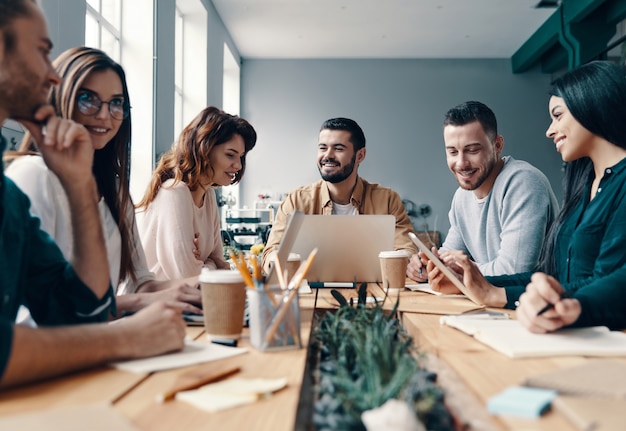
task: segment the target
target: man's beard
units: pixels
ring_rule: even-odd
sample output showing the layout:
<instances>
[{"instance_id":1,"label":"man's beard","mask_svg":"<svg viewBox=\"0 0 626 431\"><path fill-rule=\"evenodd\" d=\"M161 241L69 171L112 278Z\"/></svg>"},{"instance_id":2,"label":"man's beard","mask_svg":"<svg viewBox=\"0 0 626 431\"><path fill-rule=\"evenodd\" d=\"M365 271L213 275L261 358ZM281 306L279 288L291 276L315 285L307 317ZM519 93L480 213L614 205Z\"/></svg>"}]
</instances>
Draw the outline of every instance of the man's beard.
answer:
<instances>
[{"instance_id":1,"label":"man's beard","mask_svg":"<svg viewBox=\"0 0 626 431\"><path fill-rule=\"evenodd\" d=\"M352 158L349 164L344 166L342 169L337 172L330 174L323 174L322 169L319 165L318 169L323 180L334 184L339 183L343 181L349 177L352 173L354 169L356 158L356 153ZM333 161L329 159L323 159L320 164L322 164L327 161Z\"/></svg>"},{"instance_id":2,"label":"man's beard","mask_svg":"<svg viewBox=\"0 0 626 431\"><path fill-rule=\"evenodd\" d=\"M38 76L31 71L23 61L15 56L8 55L5 59L2 65L3 71L0 77L0 99L5 108L8 108L9 118L31 120L37 108L45 103L45 99L38 95L37 91L40 87L40 80Z\"/></svg>"},{"instance_id":3,"label":"man's beard","mask_svg":"<svg viewBox=\"0 0 626 431\"><path fill-rule=\"evenodd\" d=\"M488 162L485 169L480 177L473 183L468 184L461 181L457 178L457 182L459 183L459 186L465 190L472 191L478 189L485 181L491 174L495 168L497 163L497 157Z\"/></svg>"}]
</instances>

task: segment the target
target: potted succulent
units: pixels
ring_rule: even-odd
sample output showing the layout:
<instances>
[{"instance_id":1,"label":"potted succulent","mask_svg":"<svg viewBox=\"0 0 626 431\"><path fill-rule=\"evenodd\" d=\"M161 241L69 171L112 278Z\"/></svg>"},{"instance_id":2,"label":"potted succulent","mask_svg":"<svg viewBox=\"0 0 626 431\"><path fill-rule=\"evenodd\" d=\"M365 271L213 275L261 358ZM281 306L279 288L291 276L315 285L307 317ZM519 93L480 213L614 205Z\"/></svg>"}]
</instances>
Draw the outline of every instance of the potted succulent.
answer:
<instances>
[{"instance_id":1,"label":"potted succulent","mask_svg":"<svg viewBox=\"0 0 626 431\"><path fill-rule=\"evenodd\" d=\"M402 327L397 317L398 300L392 312L383 311L382 304L366 305L366 284L360 286L357 304L348 301L337 291L331 291L341 306L335 311L327 312L321 317L312 333L311 347L316 351L317 365L314 375L314 386L313 427L318 430L366 430L361 414L376 408L393 399L402 400L412 413L421 427L410 429L455 430L454 422L444 403L444 392L436 383L436 374L428 371L420 365L420 356L411 338Z\"/></svg>"}]
</instances>

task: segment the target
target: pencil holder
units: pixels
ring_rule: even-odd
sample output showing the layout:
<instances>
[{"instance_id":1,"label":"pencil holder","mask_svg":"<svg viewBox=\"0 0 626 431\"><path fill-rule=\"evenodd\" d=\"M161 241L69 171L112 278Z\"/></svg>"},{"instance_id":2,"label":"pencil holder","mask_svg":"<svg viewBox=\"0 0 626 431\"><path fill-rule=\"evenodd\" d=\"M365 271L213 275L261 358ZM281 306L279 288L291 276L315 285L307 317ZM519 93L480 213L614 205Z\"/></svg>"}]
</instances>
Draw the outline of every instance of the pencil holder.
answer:
<instances>
[{"instance_id":1,"label":"pencil holder","mask_svg":"<svg viewBox=\"0 0 626 431\"><path fill-rule=\"evenodd\" d=\"M297 291L291 293L292 298L288 302L289 292L277 286L273 286L265 289L247 289L247 293L249 312L249 324L250 342L253 347L261 351L271 351L287 349L301 348L299 303Z\"/></svg>"}]
</instances>

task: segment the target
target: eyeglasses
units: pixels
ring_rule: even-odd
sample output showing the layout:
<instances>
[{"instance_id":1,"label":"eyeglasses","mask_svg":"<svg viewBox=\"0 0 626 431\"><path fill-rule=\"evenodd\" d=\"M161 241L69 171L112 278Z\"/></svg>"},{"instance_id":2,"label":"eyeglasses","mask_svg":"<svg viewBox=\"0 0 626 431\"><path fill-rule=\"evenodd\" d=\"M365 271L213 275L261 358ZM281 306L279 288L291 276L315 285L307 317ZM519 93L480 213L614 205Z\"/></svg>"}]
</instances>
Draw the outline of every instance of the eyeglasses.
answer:
<instances>
[{"instance_id":1,"label":"eyeglasses","mask_svg":"<svg viewBox=\"0 0 626 431\"><path fill-rule=\"evenodd\" d=\"M84 91L78 94L76 102L77 107L82 114L89 116L96 115L100 110L103 104L108 104L109 115L117 120L122 120L128 117L130 113L130 106L122 97L116 97L108 101L101 101L98 96L92 92Z\"/></svg>"}]
</instances>

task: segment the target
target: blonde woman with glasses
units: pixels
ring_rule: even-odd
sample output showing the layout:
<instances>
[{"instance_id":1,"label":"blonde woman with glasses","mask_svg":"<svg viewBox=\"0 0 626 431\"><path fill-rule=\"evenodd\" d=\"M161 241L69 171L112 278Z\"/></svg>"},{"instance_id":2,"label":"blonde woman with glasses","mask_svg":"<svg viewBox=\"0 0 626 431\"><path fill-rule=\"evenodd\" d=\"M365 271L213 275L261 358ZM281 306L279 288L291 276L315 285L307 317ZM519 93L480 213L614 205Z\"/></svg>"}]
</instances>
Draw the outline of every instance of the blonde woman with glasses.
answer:
<instances>
[{"instance_id":1,"label":"blonde woman with glasses","mask_svg":"<svg viewBox=\"0 0 626 431\"><path fill-rule=\"evenodd\" d=\"M52 63L63 80L60 85L51 89L48 100L60 117L67 118L83 125L90 134L95 150L93 169L100 197L98 206L106 243L112 285L116 288L118 314L136 311L158 300L165 300L191 313L201 313L201 298L194 279L157 281L155 276L148 268L137 230L129 189L131 130L131 105L123 68L100 50L81 47L67 50ZM72 258L72 229L67 198L58 178L46 166L27 133L18 154L14 154L6 173L31 199L31 212L41 219L41 227L53 237L68 260ZM194 250L193 240L189 240L189 249Z\"/></svg>"}]
</instances>

